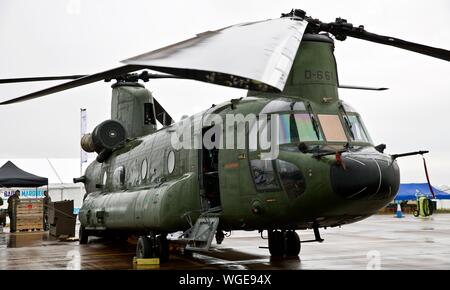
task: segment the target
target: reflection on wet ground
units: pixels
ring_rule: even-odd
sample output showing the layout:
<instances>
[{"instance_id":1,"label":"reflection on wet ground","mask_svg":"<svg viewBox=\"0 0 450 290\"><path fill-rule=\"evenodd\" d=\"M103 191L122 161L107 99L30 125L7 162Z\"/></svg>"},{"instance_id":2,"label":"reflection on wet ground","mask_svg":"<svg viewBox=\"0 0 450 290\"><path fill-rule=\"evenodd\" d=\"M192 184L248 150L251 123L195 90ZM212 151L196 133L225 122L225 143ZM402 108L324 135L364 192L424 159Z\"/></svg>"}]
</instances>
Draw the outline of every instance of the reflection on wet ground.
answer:
<instances>
[{"instance_id":1,"label":"reflection on wet ground","mask_svg":"<svg viewBox=\"0 0 450 290\"><path fill-rule=\"evenodd\" d=\"M348 269L364 269L368 268L395 269L450 269L450 214L437 214L427 219L415 218L411 216L401 219L394 218L390 216L375 216L358 223L322 231L323 243L308 243L302 245L301 258L289 259L271 259L267 249L261 248L267 245L267 241L261 239L257 232L235 232L220 245L216 246L209 252L183 252L173 245L169 263L158 266L135 266L132 261L135 254L135 239L131 238L126 242L114 242L93 237L87 245L79 245L78 241L61 241L49 236L47 232L7 233L0 233L0 269L175 269ZM312 239L311 231L298 231L302 240Z\"/></svg>"}]
</instances>

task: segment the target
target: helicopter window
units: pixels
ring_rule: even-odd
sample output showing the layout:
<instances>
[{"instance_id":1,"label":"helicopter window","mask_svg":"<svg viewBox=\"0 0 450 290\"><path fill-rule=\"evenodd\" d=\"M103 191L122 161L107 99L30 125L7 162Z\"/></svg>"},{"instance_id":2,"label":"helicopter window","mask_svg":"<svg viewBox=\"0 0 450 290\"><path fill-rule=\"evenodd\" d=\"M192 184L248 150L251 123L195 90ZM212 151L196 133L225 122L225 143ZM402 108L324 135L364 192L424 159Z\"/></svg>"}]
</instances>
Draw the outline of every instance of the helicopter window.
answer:
<instances>
[{"instance_id":1,"label":"helicopter window","mask_svg":"<svg viewBox=\"0 0 450 290\"><path fill-rule=\"evenodd\" d=\"M355 115L348 115L348 119L351 126L352 136L351 136L354 141L364 142L368 142L371 143L371 140L359 116Z\"/></svg>"},{"instance_id":2,"label":"helicopter window","mask_svg":"<svg viewBox=\"0 0 450 290\"><path fill-rule=\"evenodd\" d=\"M255 185L257 190L262 191L275 190L279 189L278 183L277 183L273 167L271 160L251 160L251 166L253 178Z\"/></svg>"},{"instance_id":3,"label":"helicopter window","mask_svg":"<svg viewBox=\"0 0 450 290\"><path fill-rule=\"evenodd\" d=\"M147 159L144 159L141 164L141 178L142 180L146 179L147 175L148 168Z\"/></svg>"},{"instance_id":4,"label":"helicopter window","mask_svg":"<svg viewBox=\"0 0 450 290\"><path fill-rule=\"evenodd\" d=\"M269 114L275 112L285 111L290 110L290 106L291 102L283 100L274 100L270 102L262 109L263 110L259 113L264 114Z\"/></svg>"},{"instance_id":5,"label":"helicopter window","mask_svg":"<svg viewBox=\"0 0 450 290\"><path fill-rule=\"evenodd\" d=\"M124 185L125 181L125 169L122 165L114 170L113 177L113 182L114 186L118 187L122 187Z\"/></svg>"},{"instance_id":6,"label":"helicopter window","mask_svg":"<svg viewBox=\"0 0 450 290\"><path fill-rule=\"evenodd\" d=\"M347 142L347 138L343 128L342 124L338 115L318 115L319 120L321 124L326 140L330 142Z\"/></svg>"},{"instance_id":7,"label":"helicopter window","mask_svg":"<svg viewBox=\"0 0 450 290\"><path fill-rule=\"evenodd\" d=\"M276 112L289 111L305 111L306 109L305 104L302 102L292 102L292 100L280 99L276 100L274 100L269 103L262 109L261 114L268 114Z\"/></svg>"},{"instance_id":8,"label":"helicopter window","mask_svg":"<svg viewBox=\"0 0 450 290\"><path fill-rule=\"evenodd\" d=\"M289 198L295 198L302 194L305 190L305 180L302 173L297 166L289 162L281 160L277 160L278 165L278 169L281 181L286 192Z\"/></svg>"},{"instance_id":9,"label":"helicopter window","mask_svg":"<svg viewBox=\"0 0 450 290\"><path fill-rule=\"evenodd\" d=\"M102 183L104 185L106 185L107 179L107 171L105 171L103 176Z\"/></svg>"},{"instance_id":10,"label":"helicopter window","mask_svg":"<svg viewBox=\"0 0 450 290\"><path fill-rule=\"evenodd\" d=\"M320 131L317 135L312 120L309 114L305 113L297 113L293 114L281 114L279 120L279 144L284 144L296 142L315 141L320 141L324 139Z\"/></svg>"},{"instance_id":11,"label":"helicopter window","mask_svg":"<svg viewBox=\"0 0 450 290\"><path fill-rule=\"evenodd\" d=\"M346 103L342 102L343 105L346 112L353 113L357 113L357 112L353 107Z\"/></svg>"},{"instance_id":12,"label":"helicopter window","mask_svg":"<svg viewBox=\"0 0 450 290\"><path fill-rule=\"evenodd\" d=\"M167 165L168 173L170 174L174 171L175 165L175 155L174 151L170 151L168 155L167 161Z\"/></svg>"}]
</instances>

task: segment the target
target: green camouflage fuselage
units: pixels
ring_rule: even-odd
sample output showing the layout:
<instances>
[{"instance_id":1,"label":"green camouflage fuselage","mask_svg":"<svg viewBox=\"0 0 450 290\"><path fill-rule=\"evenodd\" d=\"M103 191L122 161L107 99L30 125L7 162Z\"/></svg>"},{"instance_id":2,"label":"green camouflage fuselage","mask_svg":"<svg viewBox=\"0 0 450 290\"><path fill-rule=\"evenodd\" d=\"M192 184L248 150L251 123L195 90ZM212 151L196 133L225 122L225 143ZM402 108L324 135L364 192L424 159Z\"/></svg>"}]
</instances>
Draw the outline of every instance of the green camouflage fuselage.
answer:
<instances>
[{"instance_id":1,"label":"green camouflage fuselage","mask_svg":"<svg viewBox=\"0 0 450 290\"><path fill-rule=\"evenodd\" d=\"M218 185L220 193L220 228L225 230L280 229L306 229L316 225L320 227L336 226L361 220L375 213L393 199L399 187L399 175L397 163L389 156L375 150L372 143L352 141L346 129L347 142L331 142L327 140L304 142L310 148L329 146L333 148L350 148L338 158L334 153L316 157L314 149L301 151L298 143L281 144L278 158L268 163L272 168L274 181L272 188L260 190L255 183L256 178L252 160L259 160L261 151L246 149L218 149ZM182 128L184 122L179 122L148 135L133 139L117 150L103 163L93 162L86 171L86 196L80 212L81 223L88 229L124 230L131 232L173 232L187 229L201 213L208 209L205 197L204 170L202 162L203 149L172 149L171 134ZM344 124L341 102L338 97L338 81L333 42L328 37L315 35L305 35L289 76L285 89L281 94L250 92L248 97L241 100L234 100L213 107L189 118L195 125L191 132L196 136L202 136L202 129L206 115L217 114L225 119L227 114L252 114L289 112L285 105L299 103L303 109L292 111L306 113L309 106L317 121L320 115L337 115ZM289 164L287 168L296 168L287 183L281 176L280 164ZM296 194L291 194L287 188L292 186L292 176L302 179L300 183L293 181ZM170 153L174 151L175 165L172 172L168 161ZM274 106L274 101L279 101L280 106ZM226 143L226 134L222 144ZM246 128L247 137L250 129Z\"/></svg>"}]
</instances>

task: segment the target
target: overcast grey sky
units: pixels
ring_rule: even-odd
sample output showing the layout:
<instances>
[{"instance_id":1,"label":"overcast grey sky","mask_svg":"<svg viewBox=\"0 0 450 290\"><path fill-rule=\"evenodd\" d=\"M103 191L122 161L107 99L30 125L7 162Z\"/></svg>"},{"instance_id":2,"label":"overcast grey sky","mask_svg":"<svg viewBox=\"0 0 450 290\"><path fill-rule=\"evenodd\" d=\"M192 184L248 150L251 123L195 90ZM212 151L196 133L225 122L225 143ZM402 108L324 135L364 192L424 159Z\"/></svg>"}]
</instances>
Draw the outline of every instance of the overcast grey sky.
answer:
<instances>
[{"instance_id":1,"label":"overcast grey sky","mask_svg":"<svg viewBox=\"0 0 450 290\"><path fill-rule=\"evenodd\" d=\"M392 36L450 50L450 1L442 0L420 1L306 1L234 0L218 1L68 0L0 0L0 78L93 73L119 66L119 61L193 36L197 33L247 21L274 18L294 7L306 10L308 14L325 21L331 21L340 16L357 25L364 24L368 31ZM396 153L425 149L432 151L427 157L432 182L436 184L450 184L449 115L450 101L450 63L399 49L349 38L344 42L336 42L336 53L340 82L346 84L390 87L389 91L377 92L340 90L340 97L358 109L362 115L375 143L387 143L387 152ZM87 108L89 130L110 116L110 85L100 82L23 103L0 107L0 164L10 159L31 172L49 177L51 182L59 182L45 158L50 158L64 182L70 182L72 177L79 175L79 108ZM146 85L177 121L185 114L191 115L217 103L245 95L246 91L184 80L155 80ZM400 160L402 182L424 182L423 168L419 156ZM55 82L0 85L0 99L16 96L55 84Z\"/></svg>"}]
</instances>

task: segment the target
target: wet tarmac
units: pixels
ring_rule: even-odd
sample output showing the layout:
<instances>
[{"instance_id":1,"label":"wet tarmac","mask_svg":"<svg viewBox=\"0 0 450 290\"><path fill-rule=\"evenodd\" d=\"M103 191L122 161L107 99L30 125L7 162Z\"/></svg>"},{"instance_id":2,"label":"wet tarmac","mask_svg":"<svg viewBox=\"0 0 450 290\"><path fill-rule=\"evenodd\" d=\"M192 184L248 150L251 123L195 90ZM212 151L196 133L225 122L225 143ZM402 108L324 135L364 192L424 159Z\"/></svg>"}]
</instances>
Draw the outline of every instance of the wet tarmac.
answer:
<instances>
[{"instance_id":1,"label":"wet tarmac","mask_svg":"<svg viewBox=\"0 0 450 290\"><path fill-rule=\"evenodd\" d=\"M450 214L437 214L425 219L409 216L399 219L386 215L378 215L357 223L338 228L322 230L323 243L304 243L302 247L300 258L272 260L266 248L268 240L262 240L258 232L234 232L220 245L213 244L214 248L209 252L183 253L173 245L169 263L158 266L144 266L139 269L300 269L450 269ZM102 239L91 239L87 245L79 245L78 241L62 241L48 236L48 232L29 232L25 233L0 233L0 269L136 269L132 261L135 254L135 240L131 239L126 242L113 242ZM298 231L302 240L313 239L312 231Z\"/></svg>"}]
</instances>

